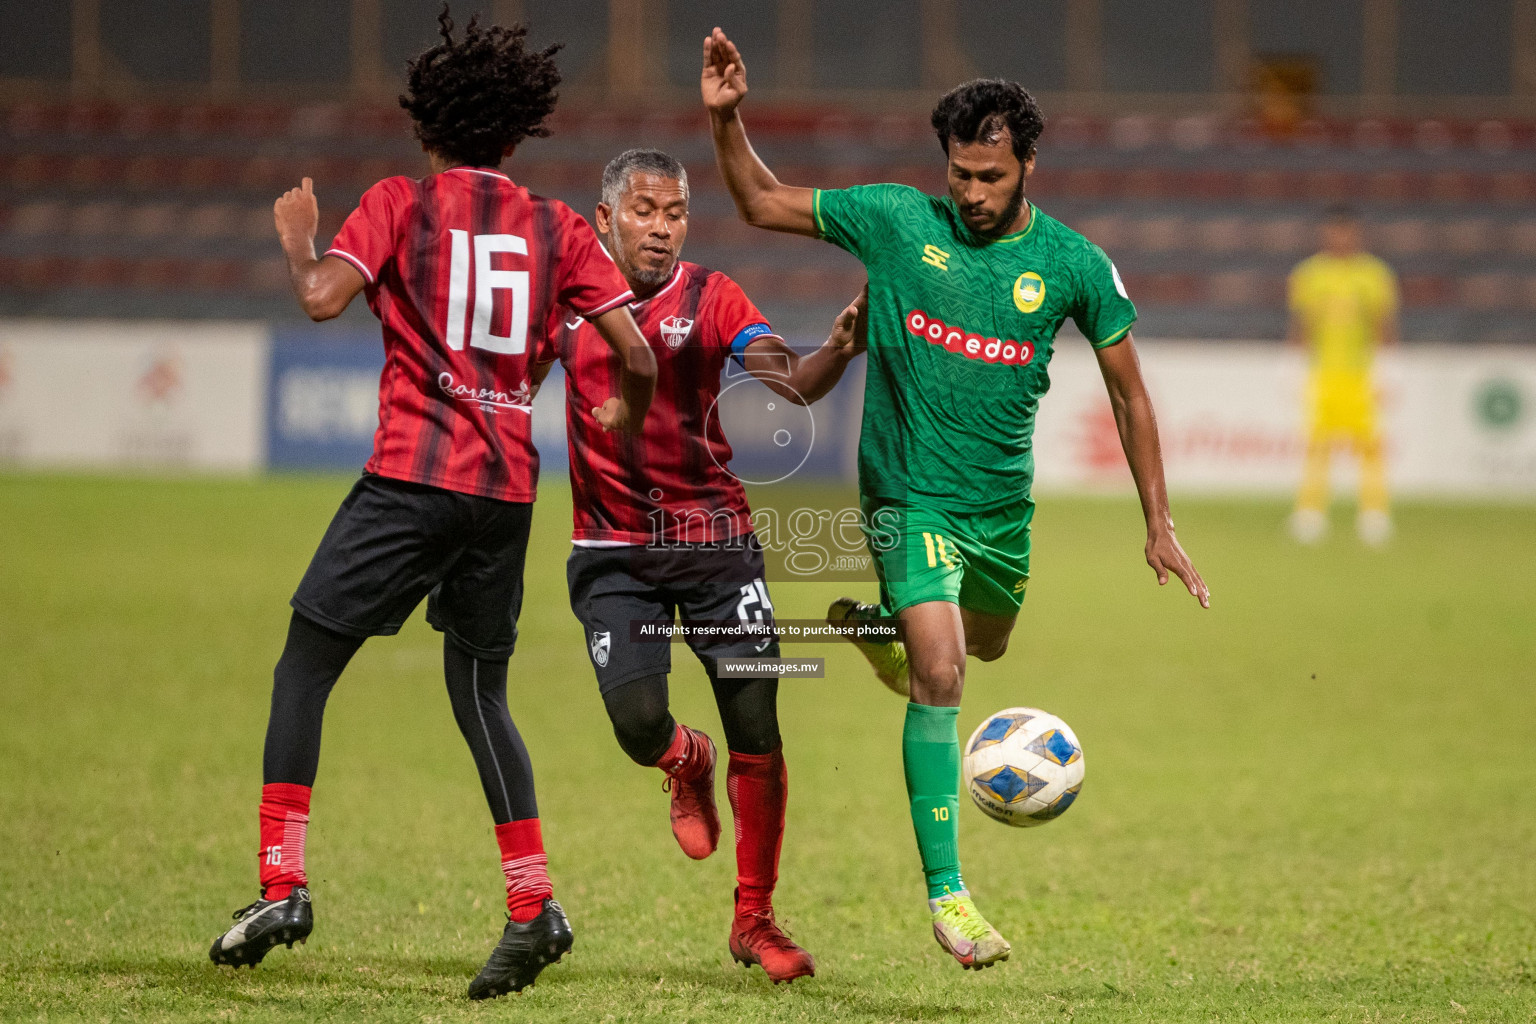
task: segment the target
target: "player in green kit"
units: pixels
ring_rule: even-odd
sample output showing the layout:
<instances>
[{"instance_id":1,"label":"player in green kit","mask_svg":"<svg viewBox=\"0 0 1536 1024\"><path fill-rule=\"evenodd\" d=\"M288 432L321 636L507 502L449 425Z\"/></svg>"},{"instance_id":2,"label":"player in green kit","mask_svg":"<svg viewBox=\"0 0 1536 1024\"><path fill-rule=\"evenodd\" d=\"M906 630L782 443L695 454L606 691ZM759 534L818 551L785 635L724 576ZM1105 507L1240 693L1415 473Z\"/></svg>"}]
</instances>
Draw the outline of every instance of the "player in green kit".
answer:
<instances>
[{"instance_id":1,"label":"player in green kit","mask_svg":"<svg viewBox=\"0 0 1536 1024\"><path fill-rule=\"evenodd\" d=\"M705 40L701 89L710 117L718 164L743 219L754 226L825 239L860 257L868 272L868 364L858 474L864 527L880 581L879 607L844 599L828 610L832 621L895 614L903 623L905 643L858 644L884 683L909 697L902 745L906 780L936 938L965 968L980 967L1008 958L1010 945L978 912L961 879L957 837L960 754L956 725L968 654L990 662L1006 650L1029 577L1033 424L1057 330L1070 316L1095 349L1148 527L1145 554L1161 585L1173 574L1207 608L1210 593L1174 536L1155 422L1129 331L1137 315L1111 262L1099 248L1028 203L1023 193L1044 121L1033 98L1016 83L984 79L963 84L941 99L932 121L947 158L948 195L938 197L891 183L830 191L782 185L753 152L736 109L748 90L738 48L717 28Z\"/></svg>"}]
</instances>

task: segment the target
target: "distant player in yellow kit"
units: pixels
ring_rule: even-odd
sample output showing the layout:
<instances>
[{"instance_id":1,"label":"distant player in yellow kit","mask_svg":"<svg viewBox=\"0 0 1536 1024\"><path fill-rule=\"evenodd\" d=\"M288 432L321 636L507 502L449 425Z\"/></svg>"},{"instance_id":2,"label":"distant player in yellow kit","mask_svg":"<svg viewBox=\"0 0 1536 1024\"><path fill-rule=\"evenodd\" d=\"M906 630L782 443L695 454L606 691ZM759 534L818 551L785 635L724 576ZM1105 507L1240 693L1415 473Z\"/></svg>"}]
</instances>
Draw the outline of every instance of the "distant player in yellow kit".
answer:
<instances>
[{"instance_id":1,"label":"distant player in yellow kit","mask_svg":"<svg viewBox=\"0 0 1536 1024\"><path fill-rule=\"evenodd\" d=\"M1357 530L1362 540L1376 547L1387 542L1392 530L1372 368L1377 348L1397 342L1397 279L1388 264L1362 249L1360 222L1352 210L1337 206L1329 210L1323 228L1323 250L1298 264L1289 278L1290 340L1307 348L1311 357L1308 390L1308 440L1303 480L1291 524L1292 533L1302 544L1320 541L1328 529L1329 473L1332 453L1340 442L1351 446L1360 459L1360 491Z\"/></svg>"}]
</instances>

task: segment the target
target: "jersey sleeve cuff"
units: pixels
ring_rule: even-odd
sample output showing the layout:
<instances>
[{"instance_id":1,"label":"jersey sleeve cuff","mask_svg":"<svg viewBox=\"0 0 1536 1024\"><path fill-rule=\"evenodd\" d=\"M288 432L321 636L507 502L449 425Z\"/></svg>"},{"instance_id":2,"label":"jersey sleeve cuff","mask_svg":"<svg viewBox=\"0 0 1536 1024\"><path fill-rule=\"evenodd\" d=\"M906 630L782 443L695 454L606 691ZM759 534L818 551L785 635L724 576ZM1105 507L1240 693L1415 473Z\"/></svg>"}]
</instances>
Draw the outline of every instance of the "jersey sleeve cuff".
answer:
<instances>
[{"instance_id":1,"label":"jersey sleeve cuff","mask_svg":"<svg viewBox=\"0 0 1536 1024\"><path fill-rule=\"evenodd\" d=\"M1092 347L1097 350L1110 347L1124 339L1134 325L1134 321L1101 340L1092 343Z\"/></svg>"},{"instance_id":2,"label":"jersey sleeve cuff","mask_svg":"<svg viewBox=\"0 0 1536 1024\"><path fill-rule=\"evenodd\" d=\"M348 262L354 266L362 273L369 284L375 283L375 276L363 261L354 255L344 250L333 247L326 250L323 255L330 256L335 256Z\"/></svg>"},{"instance_id":3,"label":"jersey sleeve cuff","mask_svg":"<svg viewBox=\"0 0 1536 1024\"><path fill-rule=\"evenodd\" d=\"M625 291L589 311L576 311L582 318L589 321L606 313L622 305L628 304L634 300L634 294L630 289Z\"/></svg>"},{"instance_id":4,"label":"jersey sleeve cuff","mask_svg":"<svg viewBox=\"0 0 1536 1024\"><path fill-rule=\"evenodd\" d=\"M823 190L819 188L813 189L813 216L818 238L826 239L826 229L821 210L821 206Z\"/></svg>"},{"instance_id":5,"label":"jersey sleeve cuff","mask_svg":"<svg viewBox=\"0 0 1536 1024\"><path fill-rule=\"evenodd\" d=\"M594 319L622 306L626 306L634 301L634 292L626 290L619 295L615 295L601 306L595 306L586 312L570 307L583 319Z\"/></svg>"}]
</instances>

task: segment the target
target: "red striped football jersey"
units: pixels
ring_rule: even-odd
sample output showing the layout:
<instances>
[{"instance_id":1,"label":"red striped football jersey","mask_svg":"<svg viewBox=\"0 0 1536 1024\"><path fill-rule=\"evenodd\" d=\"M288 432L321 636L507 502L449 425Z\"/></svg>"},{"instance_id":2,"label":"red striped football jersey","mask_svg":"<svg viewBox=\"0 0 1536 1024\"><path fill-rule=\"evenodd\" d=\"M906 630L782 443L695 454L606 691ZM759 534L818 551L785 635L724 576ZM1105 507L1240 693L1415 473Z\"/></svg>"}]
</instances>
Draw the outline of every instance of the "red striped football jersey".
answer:
<instances>
[{"instance_id":1,"label":"red striped football jersey","mask_svg":"<svg viewBox=\"0 0 1536 1024\"><path fill-rule=\"evenodd\" d=\"M741 354L752 339L772 333L768 322L738 285L725 275L681 260L666 286L650 297L629 307L659 363L655 394L640 436L603 431L590 412L617 391L620 362L595 329L574 312L564 311L560 323L551 323L549 359L560 358L566 374L567 426L575 541L641 544L654 542L695 543L723 541L750 532L749 509L741 481L727 470L732 454L717 417L709 414L719 394L726 359Z\"/></svg>"},{"instance_id":2,"label":"red striped football jersey","mask_svg":"<svg viewBox=\"0 0 1536 1024\"><path fill-rule=\"evenodd\" d=\"M367 472L500 500L533 501L539 460L531 439L530 366L546 345L545 328L558 305L595 317L632 299L628 285L586 221L564 204L533 195L496 170L460 167L419 179L391 177L368 189L325 254L349 261L366 277L366 301L382 323L386 360L380 383L379 423Z\"/></svg>"}]
</instances>

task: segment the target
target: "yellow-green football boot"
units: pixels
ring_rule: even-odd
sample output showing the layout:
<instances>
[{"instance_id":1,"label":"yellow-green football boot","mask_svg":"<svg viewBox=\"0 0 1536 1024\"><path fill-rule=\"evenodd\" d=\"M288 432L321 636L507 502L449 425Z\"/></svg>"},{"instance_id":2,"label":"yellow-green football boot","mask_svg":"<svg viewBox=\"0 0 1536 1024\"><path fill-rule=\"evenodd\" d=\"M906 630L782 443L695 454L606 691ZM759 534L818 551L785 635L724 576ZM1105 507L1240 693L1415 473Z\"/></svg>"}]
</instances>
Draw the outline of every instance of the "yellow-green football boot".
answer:
<instances>
[{"instance_id":1,"label":"yellow-green football boot","mask_svg":"<svg viewBox=\"0 0 1536 1024\"><path fill-rule=\"evenodd\" d=\"M871 665L882 683L902 697L910 697L909 663L904 644L899 641L875 642L859 640L850 636L846 638L860 651ZM828 624L839 625L855 620L879 618L879 606L861 603L853 598L843 597L834 601L828 608L827 618Z\"/></svg>"},{"instance_id":2,"label":"yellow-green football boot","mask_svg":"<svg viewBox=\"0 0 1536 1024\"><path fill-rule=\"evenodd\" d=\"M945 897L928 900L936 939L965 969L979 969L1009 958L1012 946L979 913L967 890L962 889L957 892L946 891Z\"/></svg>"}]
</instances>

